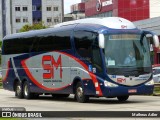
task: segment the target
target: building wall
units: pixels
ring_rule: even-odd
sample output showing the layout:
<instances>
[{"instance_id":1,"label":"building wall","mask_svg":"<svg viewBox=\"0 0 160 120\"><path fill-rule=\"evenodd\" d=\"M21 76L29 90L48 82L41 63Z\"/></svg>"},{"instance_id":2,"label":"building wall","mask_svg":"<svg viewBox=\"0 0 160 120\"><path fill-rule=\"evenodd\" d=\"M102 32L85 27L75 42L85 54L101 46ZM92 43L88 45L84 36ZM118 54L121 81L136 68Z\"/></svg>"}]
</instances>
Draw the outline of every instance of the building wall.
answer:
<instances>
[{"instance_id":1,"label":"building wall","mask_svg":"<svg viewBox=\"0 0 160 120\"><path fill-rule=\"evenodd\" d=\"M44 24L48 26L54 25L59 23L62 22L63 14L63 10L62 3L63 5L63 0L42 0L42 21L44 21ZM47 11L47 7L50 7L51 9L51 11ZM58 7L58 11L53 9L56 7Z\"/></svg>"},{"instance_id":2,"label":"building wall","mask_svg":"<svg viewBox=\"0 0 160 120\"><path fill-rule=\"evenodd\" d=\"M76 12L85 12L85 3L77 3L79 4L75 4L71 6L71 13Z\"/></svg>"},{"instance_id":3,"label":"building wall","mask_svg":"<svg viewBox=\"0 0 160 120\"><path fill-rule=\"evenodd\" d=\"M160 16L160 1L158 0L150 0L150 8L149 6L150 12L150 18L156 17Z\"/></svg>"},{"instance_id":4,"label":"building wall","mask_svg":"<svg viewBox=\"0 0 160 120\"><path fill-rule=\"evenodd\" d=\"M86 17L100 17L115 16L122 17L127 19L131 21L134 21L146 19L160 16L160 9L159 11L160 6L160 2L157 0L91 0L85 3L85 13ZM99 10L96 9L99 8Z\"/></svg>"},{"instance_id":5,"label":"building wall","mask_svg":"<svg viewBox=\"0 0 160 120\"><path fill-rule=\"evenodd\" d=\"M32 0L32 18L33 16L32 20L34 24L35 23L42 21L42 0Z\"/></svg>"},{"instance_id":6,"label":"building wall","mask_svg":"<svg viewBox=\"0 0 160 120\"><path fill-rule=\"evenodd\" d=\"M107 1L105 0L91 0L85 3L85 13L86 17L96 16L97 15L105 13L107 14L107 12L111 12L112 13L115 8L118 8L113 5L117 5L116 4L112 4L106 5L108 4L102 4ZM114 3L116 3L116 0L113 0L113 2ZM112 1L112 0L108 0L111 1ZM99 16L102 17L104 16ZM100 10L97 10L98 9Z\"/></svg>"},{"instance_id":7,"label":"building wall","mask_svg":"<svg viewBox=\"0 0 160 120\"><path fill-rule=\"evenodd\" d=\"M12 1L11 3L12 0L5 0L6 2L6 11L5 9L6 13L5 12L6 16L6 35L13 33L12 32L12 28L11 30L12 26L12 10L11 12L12 8L12 3L11 5Z\"/></svg>"},{"instance_id":8,"label":"building wall","mask_svg":"<svg viewBox=\"0 0 160 120\"><path fill-rule=\"evenodd\" d=\"M121 17L125 18L131 21L141 20L146 19L150 17L149 12L149 0L118 0L118 16Z\"/></svg>"},{"instance_id":9,"label":"building wall","mask_svg":"<svg viewBox=\"0 0 160 120\"><path fill-rule=\"evenodd\" d=\"M23 26L26 24L32 24L32 0L12 0L12 11L11 9L12 14L11 12L12 18L12 32L15 33L19 32L19 31L22 27ZM20 7L20 11L16 11L16 7ZM25 11L24 12L23 7L27 7L27 11ZM16 22L17 19L20 19L20 22ZM24 19L27 19L25 22Z\"/></svg>"},{"instance_id":10,"label":"building wall","mask_svg":"<svg viewBox=\"0 0 160 120\"><path fill-rule=\"evenodd\" d=\"M0 0L0 40L3 36L3 32L5 32L6 35L19 32L19 31L24 25L28 24L32 24L40 21L44 21L45 25L49 26L52 25L62 22L63 16L63 0ZM3 16L2 18L2 1L4 1L5 5L3 5L4 9L4 13L5 17ZM47 11L46 8L47 6L51 6L52 10L51 11ZM53 19L52 20L51 22L47 22L47 18L49 17ZM58 10L54 11L54 7L58 7ZM6 20L3 20L4 19Z\"/></svg>"},{"instance_id":11,"label":"building wall","mask_svg":"<svg viewBox=\"0 0 160 120\"><path fill-rule=\"evenodd\" d=\"M0 0L0 39L1 41L3 37L3 33L2 20L2 0Z\"/></svg>"}]
</instances>

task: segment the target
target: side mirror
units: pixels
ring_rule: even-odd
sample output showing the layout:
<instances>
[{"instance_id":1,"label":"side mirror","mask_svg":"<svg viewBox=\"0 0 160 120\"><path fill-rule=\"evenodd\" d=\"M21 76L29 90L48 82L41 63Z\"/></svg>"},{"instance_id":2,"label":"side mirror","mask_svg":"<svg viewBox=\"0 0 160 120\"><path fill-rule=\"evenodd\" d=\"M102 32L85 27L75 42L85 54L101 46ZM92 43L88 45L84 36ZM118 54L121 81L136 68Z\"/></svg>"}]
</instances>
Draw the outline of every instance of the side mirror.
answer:
<instances>
[{"instance_id":1,"label":"side mirror","mask_svg":"<svg viewBox=\"0 0 160 120\"><path fill-rule=\"evenodd\" d=\"M104 34L99 34L99 46L100 48L104 48L105 47L104 43L105 45L105 39Z\"/></svg>"},{"instance_id":2,"label":"side mirror","mask_svg":"<svg viewBox=\"0 0 160 120\"><path fill-rule=\"evenodd\" d=\"M143 31L145 35L146 34L147 35L148 34L152 35L153 39L153 42L155 47L159 47L159 40L158 36L154 33L150 31Z\"/></svg>"},{"instance_id":3,"label":"side mirror","mask_svg":"<svg viewBox=\"0 0 160 120\"><path fill-rule=\"evenodd\" d=\"M155 47L159 47L159 39L157 35L154 35L153 38L154 43Z\"/></svg>"}]
</instances>

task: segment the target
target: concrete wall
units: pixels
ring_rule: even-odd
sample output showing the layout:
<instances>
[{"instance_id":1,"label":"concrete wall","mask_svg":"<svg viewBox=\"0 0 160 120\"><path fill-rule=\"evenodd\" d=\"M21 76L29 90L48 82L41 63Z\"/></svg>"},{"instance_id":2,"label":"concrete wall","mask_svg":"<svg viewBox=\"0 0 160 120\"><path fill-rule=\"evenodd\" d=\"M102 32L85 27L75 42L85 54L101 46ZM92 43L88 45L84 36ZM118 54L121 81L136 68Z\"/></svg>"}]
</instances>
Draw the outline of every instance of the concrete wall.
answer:
<instances>
[{"instance_id":1,"label":"concrete wall","mask_svg":"<svg viewBox=\"0 0 160 120\"><path fill-rule=\"evenodd\" d=\"M43 21L45 25L49 26L57 24L61 22L62 22L62 18L63 14L62 11L63 11L62 4L62 0L42 0L42 21ZM47 7L51 7L51 11L47 11ZM58 11L54 11L54 7L58 7ZM47 22L47 18L51 18L51 22ZM55 22L55 19L58 19L58 22Z\"/></svg>"},{"instance_id":2,"label":"concrete wall","mask_svg":"<svg viewBox=\"0 0 160 120\"><path fill-rule=\"evenodd\" d=\"M11 7L12 5L12 11L11 9L12 13L11 12L12 18L11 16L12 20L12 32L14 33L19 32L17 31L23 27L21 26L25 26L23 25L30 23L28 24L32 24L32 0L12 0ZM20 18L21 21L18 23L16 23L16 18ZM20 7L20 11L15 11L15 7ZM28 18L28 22L23 22L24 17L25 18ZM28 9L27 11L23 11L23 7L27 7Z\"/></svg>"},{"instance_id":3,"label":"concrete wall","mask_svg":"<svg viewBox=\"0 0 160 120\"><path fill-rule=\"evenodd\" d=\"M158 0L150 0L150 18L156 17L160 16L160 1Z\"/></svg>"}]
</instances>

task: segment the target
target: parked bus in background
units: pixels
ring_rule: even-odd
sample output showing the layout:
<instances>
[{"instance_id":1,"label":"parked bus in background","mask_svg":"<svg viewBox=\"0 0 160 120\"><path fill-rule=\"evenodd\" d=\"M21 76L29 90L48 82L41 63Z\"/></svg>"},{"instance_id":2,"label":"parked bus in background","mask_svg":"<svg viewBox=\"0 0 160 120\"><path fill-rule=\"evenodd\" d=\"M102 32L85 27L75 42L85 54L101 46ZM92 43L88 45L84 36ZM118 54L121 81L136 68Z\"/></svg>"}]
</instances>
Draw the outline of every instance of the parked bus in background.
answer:
<instances>
[{"instance_id":1,"label":"parked bus in background","mask_svg":"<svg viewBox=\"0 0 160 120\"><path fill-rule=\"evenodd\" d=\"M158 38L154 33L137 29L133 24L133 23L125 19L117 17L109 17L107 18L91 18L78 20L59 24L52 28L21 33L6 36L3 40L2 53L2 60L3 88L7 90L15 91L15 96L19 98L24 98L29 99L37 97L42 94L50 94L54 97L67 97L71 94L75 94L75 97L78 102L87 102L90 97L105 97L110 98L117 97L119 101L126 101L130 95L136 95L151 94L153 93L154 83L152 77L152 68L150 56L150 41L145 37L149 35L153 37L154 46L159 47L159 42Z\"/></svg>"}]
</instances>

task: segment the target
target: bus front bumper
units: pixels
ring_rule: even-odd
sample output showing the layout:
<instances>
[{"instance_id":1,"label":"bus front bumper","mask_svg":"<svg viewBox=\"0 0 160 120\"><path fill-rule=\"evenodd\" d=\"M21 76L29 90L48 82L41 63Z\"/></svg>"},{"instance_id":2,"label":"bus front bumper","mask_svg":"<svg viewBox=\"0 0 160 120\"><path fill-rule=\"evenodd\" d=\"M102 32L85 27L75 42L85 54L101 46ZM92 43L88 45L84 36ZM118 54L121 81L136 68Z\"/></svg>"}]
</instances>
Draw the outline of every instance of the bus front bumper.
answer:
<instances>
[{"instance_id":1,"label":"bus front bumper","mask_svg":"<svg viewBox=\"0 0 160 120\"><path fill-rule=\"evenodd\" d=\"M143 85L136 86L132 87L123 86L113 87L104 87L103 92L103 96L108 97L115 97L120 96L135 95L149 95L153 94L154 86L155 85L151 85L147 86L143 84Z\"/></svg>"}]
</instances>

